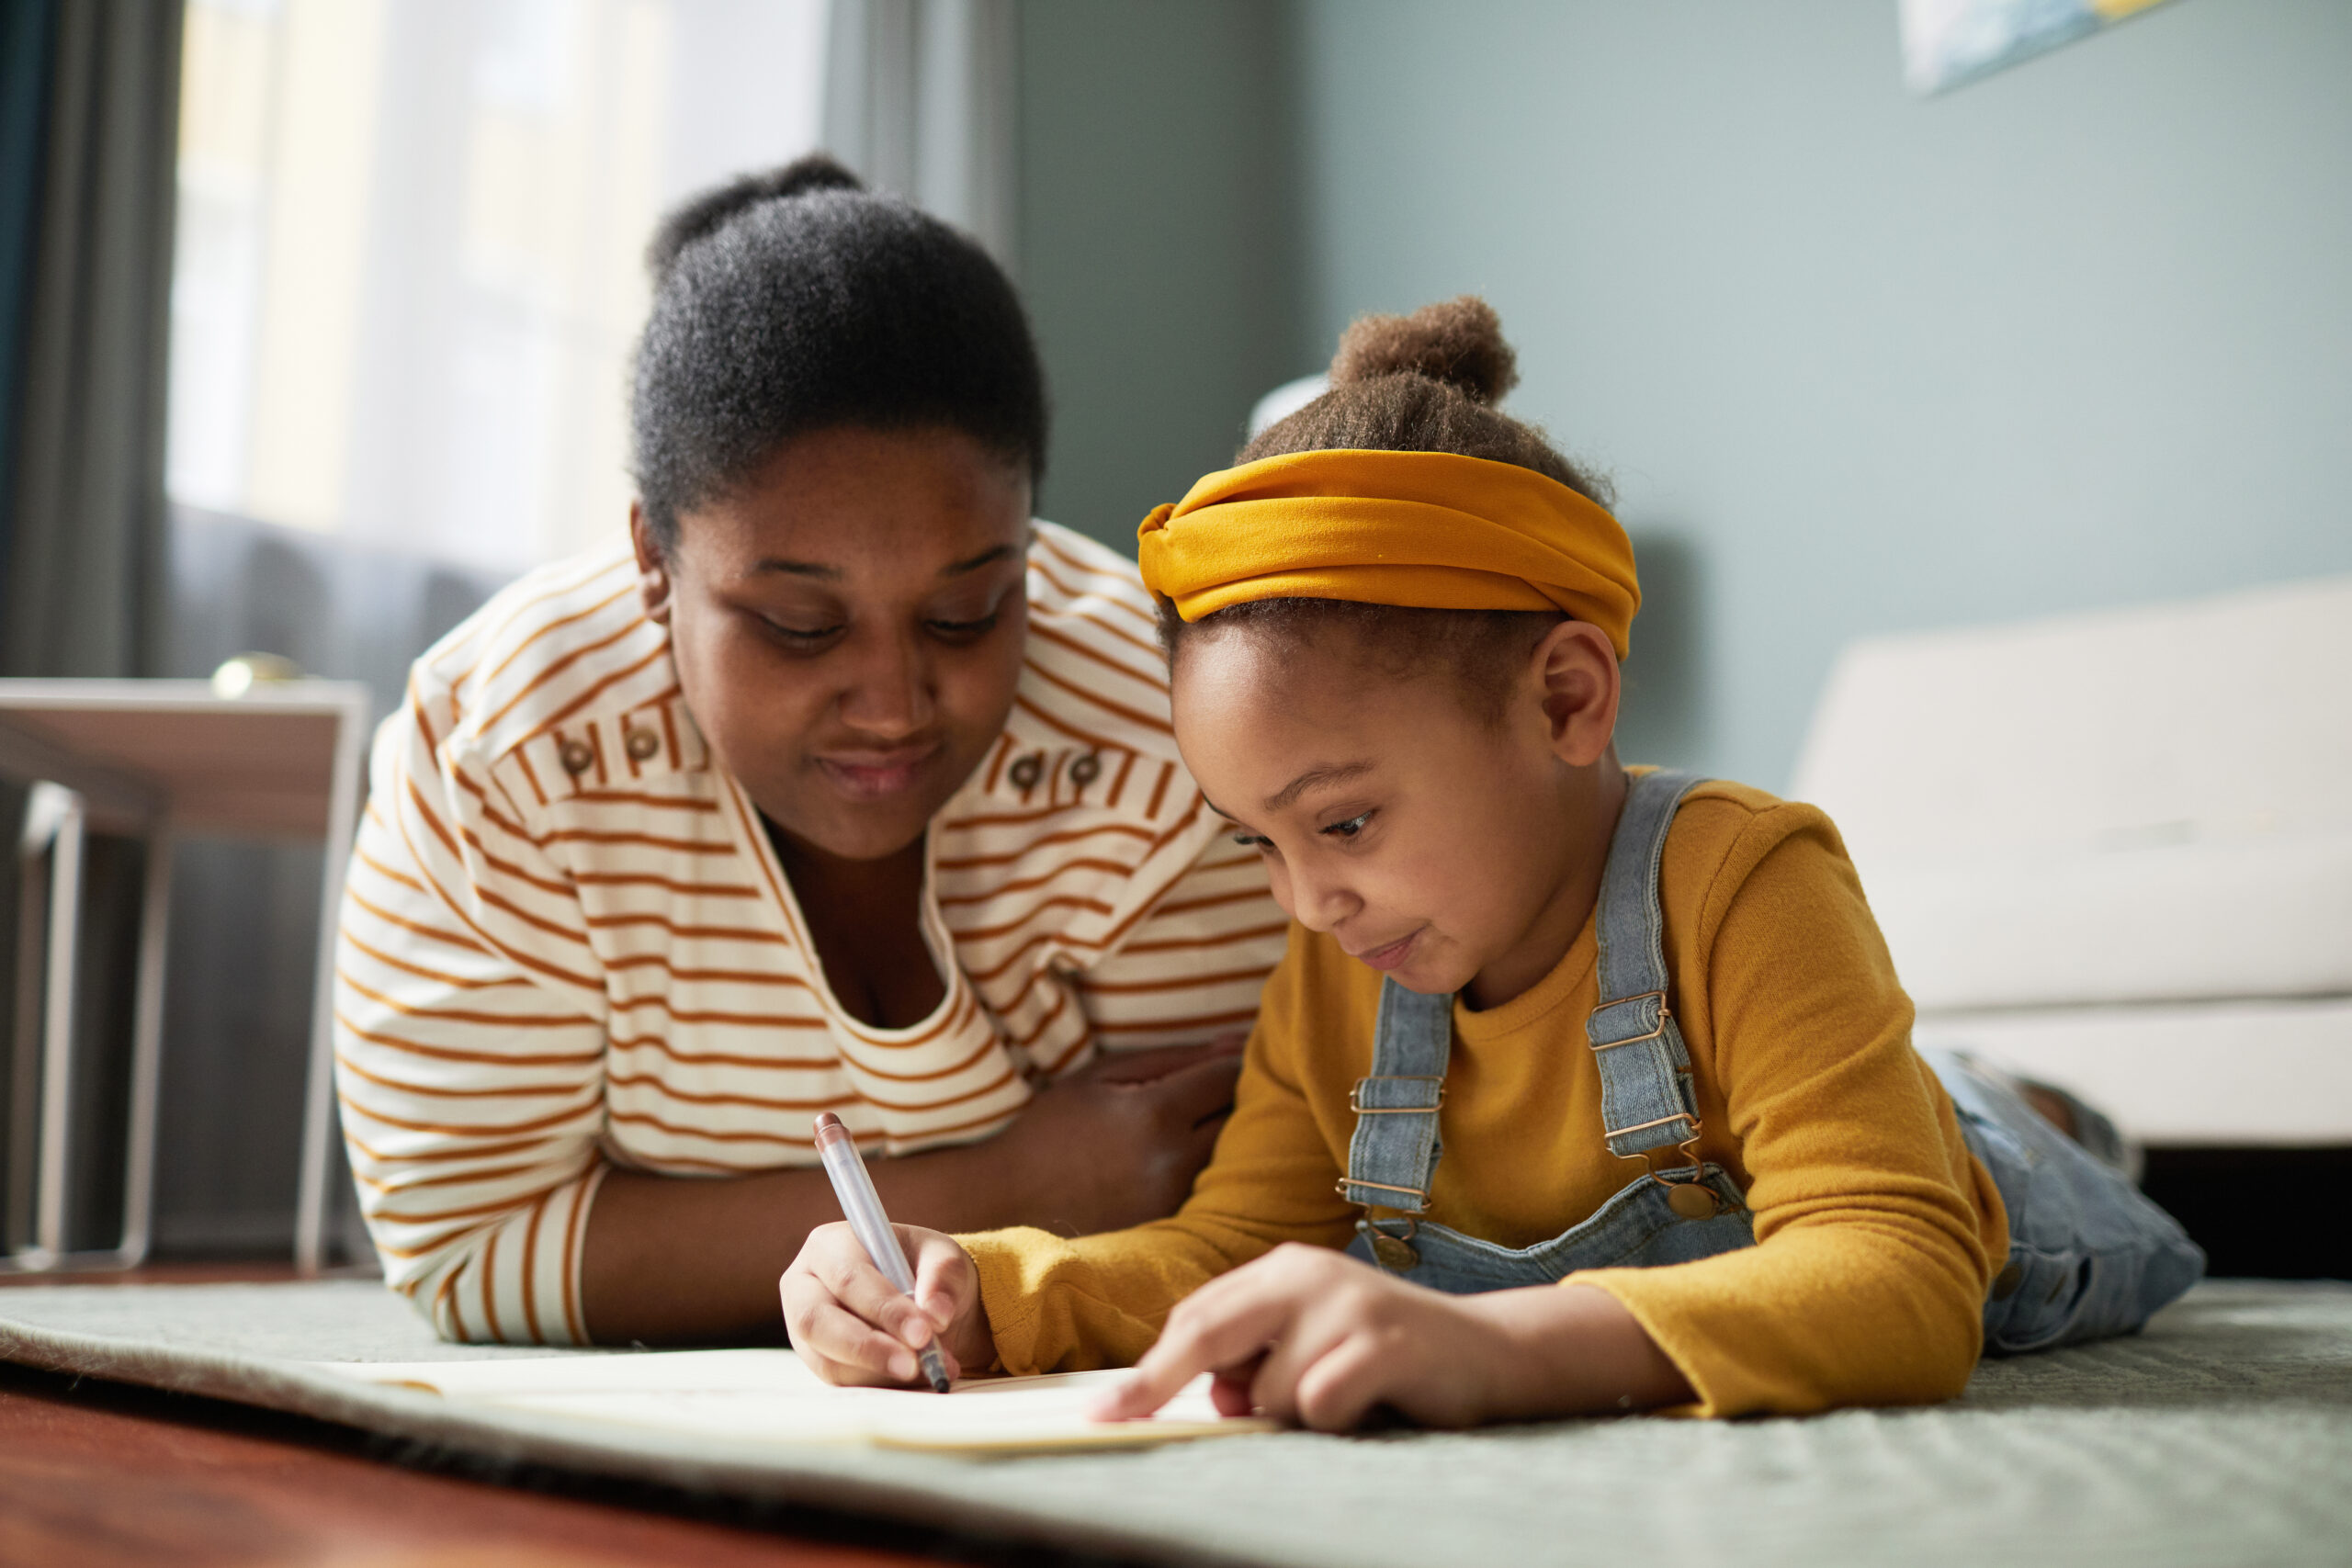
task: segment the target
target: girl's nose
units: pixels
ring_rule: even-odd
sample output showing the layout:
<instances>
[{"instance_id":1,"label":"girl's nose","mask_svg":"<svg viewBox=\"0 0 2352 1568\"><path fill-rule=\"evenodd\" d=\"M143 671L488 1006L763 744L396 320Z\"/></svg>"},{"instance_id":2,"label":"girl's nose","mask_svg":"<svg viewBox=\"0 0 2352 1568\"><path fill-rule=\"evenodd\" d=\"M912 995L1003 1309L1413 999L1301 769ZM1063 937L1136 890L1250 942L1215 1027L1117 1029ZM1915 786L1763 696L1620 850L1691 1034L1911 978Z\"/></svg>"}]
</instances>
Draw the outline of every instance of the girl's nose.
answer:
<instances>
[{"instance_id":1,"label":"girl's nose","mask_svg":"<svg viewBox=\"0 0 2352 1568\"><path fill-rule=\"evenodd\" d=\"M932 723L936 713L932 670L913 638L877 633L861 642L850 665L849 679L839 698L841 716L850 727L883 740L894 740L921 732Z\"/></svg>"},{"instance_id":2,"label":"girl's nose","mask_svg":"<svg viewBox=\"0 0 2352 1568\"><path fill-rule=\"evenodd\" d=\"M1317 933L1330 931L1362 908L1362 901L1342 882L1325 876L1291 871L1283 879L1287 883L1286 894L1278 891L1278 900L1285 905L1288 914Z\"/></svg>"}]
</instances>

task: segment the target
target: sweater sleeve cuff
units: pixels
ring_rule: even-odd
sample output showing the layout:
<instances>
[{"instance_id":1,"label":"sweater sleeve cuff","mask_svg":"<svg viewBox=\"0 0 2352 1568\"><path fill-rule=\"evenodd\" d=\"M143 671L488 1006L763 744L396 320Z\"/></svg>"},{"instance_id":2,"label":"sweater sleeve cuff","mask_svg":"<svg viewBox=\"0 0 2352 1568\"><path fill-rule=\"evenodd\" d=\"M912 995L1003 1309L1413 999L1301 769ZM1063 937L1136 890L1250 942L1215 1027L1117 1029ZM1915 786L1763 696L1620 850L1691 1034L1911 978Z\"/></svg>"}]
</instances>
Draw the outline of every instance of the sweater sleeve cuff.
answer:
<instances>
[{"instance_id":1,"label":"sweater sleeve cuff","mask_svg":"<svg viewBox=\"0 0 2352 1568\"><path fill-rule=\"evenodd\" d=\"M441 1337L449 1342L582 1346L591 1343L582 1304L581 1264L589 1210L607 1168L600 1159L586 1170L529 1200L424 1258L388 1251L381 1236L377 1239L388 1283L429 1319Z\"/></svg>"},{"instance_id":2,"label":"sweater sleeve cuff","mask_svg":"<svg viewBox=\"0 0 2352 1568\"><path fill-rule=\"evenodd\" d=\"M983 1311L989 1323L995 1348L995 1370L1023 1375L1046 1371L1067 1348L1044 1345L1042 1295L1037 1281L1062 1241L1049 1233L1027 1226L956 1236L974 1263Z\"/></svg>"},{"instance_id":3,"label":"sweater sleeve cuff","mask_svg":"<svg viewBox=\"0 0 2352 1568\"><path fill-rule=\"evenodd\" d=\"M1575 1272L1561 1280L1561 1285L1584 1285L1605 1292L1623 1307L1698 1394L1697 1402L1660 1407L1649 1414L1677 1417L1713 1418L1745 1412L1726 1407L1733 1378L1713 1348L1647 1287L1657 1281L1644 1277L1654 1272L1637 1268Z\"/></svg>"}]
</instances>

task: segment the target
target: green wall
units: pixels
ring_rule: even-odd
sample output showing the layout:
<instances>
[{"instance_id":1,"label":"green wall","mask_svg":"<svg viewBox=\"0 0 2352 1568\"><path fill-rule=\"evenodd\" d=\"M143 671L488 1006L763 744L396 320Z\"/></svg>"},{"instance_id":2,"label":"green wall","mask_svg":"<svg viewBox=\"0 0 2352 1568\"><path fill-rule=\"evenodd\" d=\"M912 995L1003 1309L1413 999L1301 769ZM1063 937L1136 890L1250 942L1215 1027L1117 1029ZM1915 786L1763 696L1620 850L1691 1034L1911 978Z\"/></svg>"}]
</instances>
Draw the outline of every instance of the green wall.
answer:
<instances>
[{"instance_id":1,"label":"green wall","mask_svg":"<svg viewBox=\"0 0 2352 1568\"><path fill-rule=\"evenodd\" d=\"M1521 350L1525 381L1511 406L1616 476L1627 523L1684 567L1643 612L1689 669L1660 713L1641 710L1645 627L1634 636L1634 752L1781 786L1835 649L1859 633L1993 621L2352 569L2352 508L2342 483L2352 440L2352 6L2340 0L2184 0L1939 98L1915 99L1899 85L1894 0L1304 1L1299 42L1309 320L1326 340L1351 316L1476 289L1493 300Z\"/></svg>"},{"instance_id":2,"label":"green wall","mask_svg":"<svg viewBox=\"0 0 2352 1568\"><path fill-rule=\"evenodd\" d=\"M1628 668L1627 754L1783 785L1834 650L1862 633L1994 621L2352 569L2352 512L2340 483L2352 431L2352 6L2342 0L2185 0L1938 99L1901 87L1892 0L1023 0L1023 274L1058 397L1057 451L1044 513L1126 544L1141 512L1227 457L1256 394L1321 362L1347 319L1475 290L1494 301L1521 352L1525 381L1510 406L1615 478L1649 592Z\"/></svg>"},{"instance_id":3,"label":"green wall","mask_svg":"<svg viewBox=\"0 0 2352 1568\"><path fill-rule=\"evenodd\" d=\"M1054 400L1054 449L1038 513L1132 551L1135 526L1153 505L1178 498L1202 472L1226 465L1240 440L1247 409L1264 389L1295 372L1298 209L1288 182L1295 149L1286 7L1256 0L1024 0L1020 10L1021 281L1040 338Z\"/></svg>"}]
</instances>

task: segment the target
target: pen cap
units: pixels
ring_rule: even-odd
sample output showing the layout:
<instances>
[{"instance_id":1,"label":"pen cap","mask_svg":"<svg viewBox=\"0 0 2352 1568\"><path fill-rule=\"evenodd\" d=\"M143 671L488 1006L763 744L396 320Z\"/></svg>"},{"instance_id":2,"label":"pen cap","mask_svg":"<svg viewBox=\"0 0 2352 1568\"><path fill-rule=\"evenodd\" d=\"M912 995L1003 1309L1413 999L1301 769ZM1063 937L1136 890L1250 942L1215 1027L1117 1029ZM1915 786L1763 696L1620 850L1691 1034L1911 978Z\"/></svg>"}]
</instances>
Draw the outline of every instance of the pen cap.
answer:
<instances>
[{"instance_id":1,"label":"pen cap","mask_svg":"<svg viewBox=\"0 0 2352 1568\"><path fill-rule=\"evenodd\" d=\"M910 1293L914 1283L911 1270L850 1133L830 1111L818 1116L814 1130L820 1157L850 1226L877 1268L897 1290Z\"/></svg>"}]
</instances>

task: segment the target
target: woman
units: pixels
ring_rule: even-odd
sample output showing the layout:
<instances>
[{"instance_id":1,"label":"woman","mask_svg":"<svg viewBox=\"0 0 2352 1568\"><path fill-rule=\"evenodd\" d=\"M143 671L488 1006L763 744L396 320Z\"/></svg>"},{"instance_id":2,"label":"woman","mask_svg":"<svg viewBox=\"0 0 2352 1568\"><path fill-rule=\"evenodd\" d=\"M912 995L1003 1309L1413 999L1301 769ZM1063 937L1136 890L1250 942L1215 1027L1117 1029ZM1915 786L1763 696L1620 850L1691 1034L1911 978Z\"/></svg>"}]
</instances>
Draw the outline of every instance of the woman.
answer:
<instances>
[{"instance_id":1,"label":"woman","mask_svg":"<svg viewBox=\"0 0 2352 1568\"><path fill-rule=\"evenodd\" d=\"M1029 515L1046 445L1043 382L1022 310L1003 276L971 242L818 158L711 193L671 217L650 252L657 294L635 371L632 549L542 570L508 589L417 661L406 709L383 726L341 927L337 1066L349 1156L387 1275L450 1338L562 1342L729 1338L774 1332L776 1279L809 1228L839 1213L813 1154L812 1116L831 1109L876 1153L877 1183L894 1213L961 1230L1021 1222L1080 1233L1170 1212L1206 1157L1237 1071L1231 1043L1199 1043L1248 1024L1284 930L1253 856L1225 841L1172 746L1148 601L1129 562Z\"/></svg>"}]
</instances>

